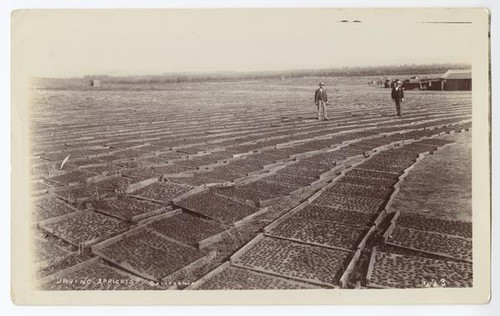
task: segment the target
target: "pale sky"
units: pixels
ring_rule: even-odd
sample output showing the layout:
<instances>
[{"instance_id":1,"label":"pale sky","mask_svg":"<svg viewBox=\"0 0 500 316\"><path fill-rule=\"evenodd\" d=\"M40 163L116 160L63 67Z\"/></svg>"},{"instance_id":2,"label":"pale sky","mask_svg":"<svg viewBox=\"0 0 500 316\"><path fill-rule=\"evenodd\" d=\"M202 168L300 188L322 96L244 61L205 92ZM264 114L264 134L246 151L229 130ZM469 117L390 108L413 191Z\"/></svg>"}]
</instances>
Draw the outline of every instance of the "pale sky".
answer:
<instances>
[{"instance_id":1,"label":"pale sky","mask_svg":"<svg viewBox=\"0 0 500 316\"><path fill-rule=\"evenodd\" d=\"M412 63L470 63L473 49L473 23L421 23L426 22L470 22L469 16L475 11L459 10L362 10L310 9L287 10L281 9L249 10L234 10L168 10L20 11L13 14L13 55L31 75L53 77L82 76L88 74L133 75L179 72L247 71L322 68L349 66L370 66ZM340 20L361 20L361 23L341 23Z\"/></svg>"}]
</instances>

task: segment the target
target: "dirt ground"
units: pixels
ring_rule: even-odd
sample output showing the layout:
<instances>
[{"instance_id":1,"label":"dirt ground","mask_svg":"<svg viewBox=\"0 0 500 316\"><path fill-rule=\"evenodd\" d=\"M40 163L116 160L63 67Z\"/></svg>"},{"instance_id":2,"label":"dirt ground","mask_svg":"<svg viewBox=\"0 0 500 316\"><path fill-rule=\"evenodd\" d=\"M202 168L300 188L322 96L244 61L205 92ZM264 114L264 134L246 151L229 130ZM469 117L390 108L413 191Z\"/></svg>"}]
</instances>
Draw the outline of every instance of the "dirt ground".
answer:
<instances>
[{"instance_id":1,"label":"dirt ground","mask_svg":"<svg viewBox=\"0 0 500 316\"><path fill-rule=\"evenodd\" d=\"M425 214L434 217L452 220L472 221L471 199L472 195L472 180L471 165L472 161L471 142L471 132L464 132L445 137L456 142L429 156L416 165L404 182L399 193L391 207L402 212Z\"/></svg>"}]
</instances>

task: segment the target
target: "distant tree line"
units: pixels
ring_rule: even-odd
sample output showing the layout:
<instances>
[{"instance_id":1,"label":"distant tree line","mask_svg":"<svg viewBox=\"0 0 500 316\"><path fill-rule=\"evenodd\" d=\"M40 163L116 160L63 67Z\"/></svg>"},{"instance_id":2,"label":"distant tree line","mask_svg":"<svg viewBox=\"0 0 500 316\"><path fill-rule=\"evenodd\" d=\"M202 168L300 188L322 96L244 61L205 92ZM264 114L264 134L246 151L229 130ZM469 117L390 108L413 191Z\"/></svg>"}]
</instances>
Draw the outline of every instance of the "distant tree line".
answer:
<instances>
[{"instance_id":1,"label":"distant tree line","mask_svg":"<svg viewBox=\"0 0 500 316\"><path fill-rule=\"evenodd\" d=\"M241 80L271 79L288 78L313 77L346 76L383 76L387 74L396 75L401 75L430 73L443 73L450 69L455 69L468 68L471 66L460 64L431 64L427 65L409 64L396 66L380 66L368 67L364 66L356 67L346 67L327 69L313 69L281 71L251 72L225 72L205 74L201 73L182 73L155 75L112 77L114 76L86 76L85 79L96 79L100 80L104 83L108 82L121 84L152 84L193 82L216 81Z\"/></svg>"},{"instance_id":2,"label":"distant tree line","mask_svg":"<svg viewBox=\"0 0 500 316\"><path fill-rule=\"evenodd\" d=\"M277 71L249 72L229 72L207 73L171 73L155 75L129 76L89 75L78 78L65 78L66 85L82 84L82 80L89 82L91 80L99 80L104 84L108 83L119 84L156 84L219 81L252 80L290 78L313 77L366 76L404 75L417 74L441 74L450 69L457 69L470 68L470 65L460 64L405 64L396 66L373 66L345 67L326 69L312 69ZM55 80L60 80L55 78L37 79L46 83Z\"/></svg>"}]
</instances>

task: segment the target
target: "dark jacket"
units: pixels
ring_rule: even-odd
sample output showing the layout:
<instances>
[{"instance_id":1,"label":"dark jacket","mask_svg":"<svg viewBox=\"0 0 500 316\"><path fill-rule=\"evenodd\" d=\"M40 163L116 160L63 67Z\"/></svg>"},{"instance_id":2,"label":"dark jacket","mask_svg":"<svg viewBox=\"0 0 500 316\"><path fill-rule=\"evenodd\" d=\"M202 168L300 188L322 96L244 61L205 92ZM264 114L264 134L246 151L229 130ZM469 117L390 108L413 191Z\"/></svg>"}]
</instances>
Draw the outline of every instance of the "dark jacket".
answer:
<instances>
[{"instance_id":1,"label":"dark jacket","mask_svg":"<svg viewBox=\"0 0 500 316\"><path fill-rule=\"evenodd\" d=\"M316 103L320 101L328 102L328 100L327 93L325 89L322 89L322 93L319 88L315 91L314 102Z\"/></svg>"},{"instance_id":2,"label":"dark jacket","mask_svg":"<svg viewBox=\"0 0 500 316\"><path fill-rule=\"evenodd\" d=\"M396 90L395 86L392 90L391 95L392 99L395 100L400 100L404 98L404 93L402 88L400 86L399 90Z\"/></svg>"}]
</instances>

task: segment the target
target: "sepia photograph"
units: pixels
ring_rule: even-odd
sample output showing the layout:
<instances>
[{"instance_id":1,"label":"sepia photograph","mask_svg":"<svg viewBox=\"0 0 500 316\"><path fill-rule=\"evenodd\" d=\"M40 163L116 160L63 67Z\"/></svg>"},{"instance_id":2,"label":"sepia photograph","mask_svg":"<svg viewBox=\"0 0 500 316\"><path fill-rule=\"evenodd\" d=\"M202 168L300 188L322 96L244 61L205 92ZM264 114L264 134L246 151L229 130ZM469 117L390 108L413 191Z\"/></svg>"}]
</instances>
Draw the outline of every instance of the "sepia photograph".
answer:
<instances>
[{"instance_id":1,"label":"sepia photograph","mask_svg":"<svg viewBox=\"0 0 500 316\"><path fill-rule=\"evenodd\" d=\"M11 16L12 89L12 297L21 304L138 303L133 296L157 299L158 304L228 304L276 302L299 304L308 299L317 303L485 303L490 296L490 129L489 12L483 9L299 9L24 10L14 11Z\"/></svg>"}]
</instances>

